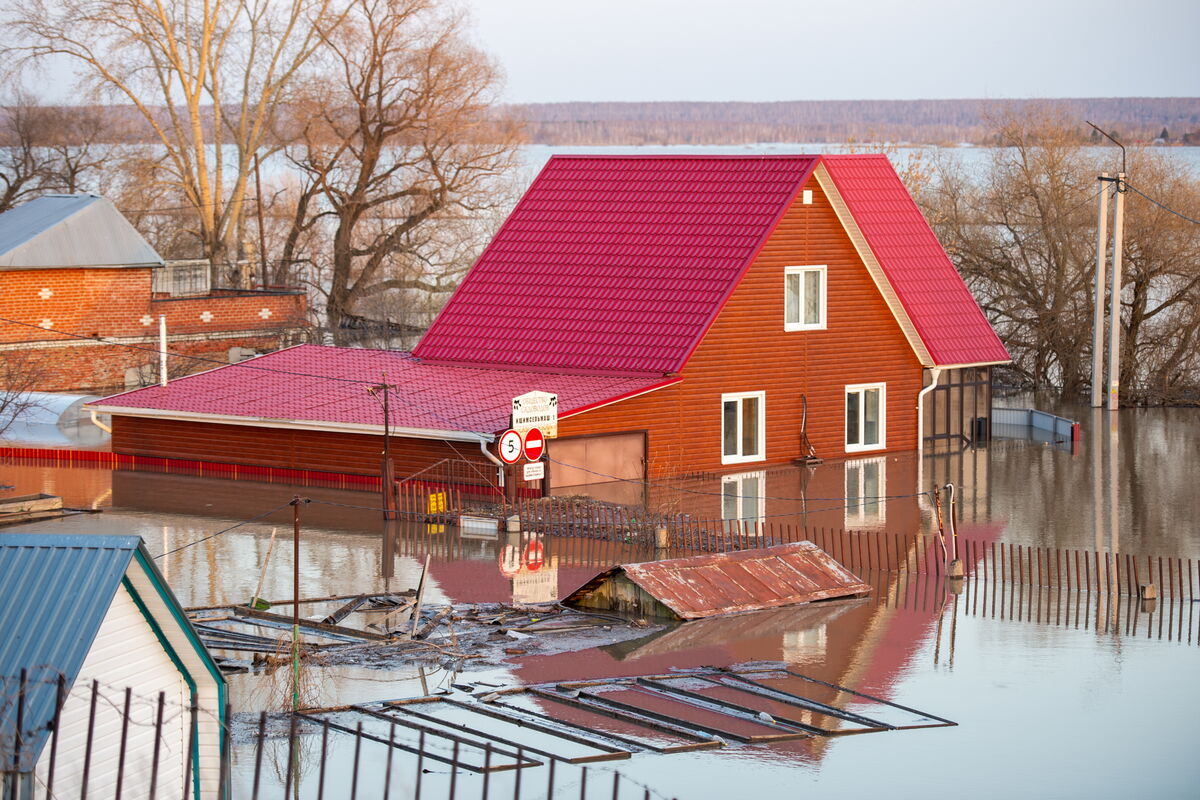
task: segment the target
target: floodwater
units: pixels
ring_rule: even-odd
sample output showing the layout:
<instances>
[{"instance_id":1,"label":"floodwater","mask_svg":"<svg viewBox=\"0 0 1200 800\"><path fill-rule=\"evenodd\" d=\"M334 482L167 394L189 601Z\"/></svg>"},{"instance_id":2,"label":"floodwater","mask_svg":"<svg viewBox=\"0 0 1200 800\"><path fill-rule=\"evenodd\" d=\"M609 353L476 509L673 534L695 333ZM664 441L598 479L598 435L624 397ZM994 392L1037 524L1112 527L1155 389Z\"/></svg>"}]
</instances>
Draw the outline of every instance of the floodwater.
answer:
<instances>
[{"instance_id":1,"label":"floodwater","mask_svg":"<svg viewBox=\"0 0 1200 800\"><path fill-rule=\"evenodd\" d=\"M670 798L853 796L871 791L904 798L946 789L979 797L1117 797L1133 791L1157 798L1196 797L1200 786L1200 761L1194 757L1194 720L1200 707L1200 602L1163 600L1153 613L1093 594L970 581L955 595L933 576L865 575L876 588L870 600L814 614L811 607L693 623L578 652L538 651L453 674L439 669L423 676L429 690L477 680L495 685L667 672L671 669L764 660L787 662L796 671L956 721L957 727L905 730L665 755L645 753L588 769L588 797L612 797L612 768L629 780L620 797L642 797L637 781ZM519 540L462 537L452 529L396 525L385 533L373 495L168 475L9 464L0 466L0 479L20 493L47 491L63 495L69 505L105 510L6 530L141 534L158 562L185 606L244 602L254 594L273 528L278 534L260 594L276 600L292 596L291 499L296 492L314 501L302 507L301 595L321 596L413 587L429 554L428 602L541 601L561 597L609 564L652 557L636 544L545 539L545 561L538 570L522 559ZM865 471L861 462L764 471L764 475L654 488L653 501L669 505L677 493L692 507L720 516L728 482L761 486L761 501L740 496L735 513L769 522L910 532L933 525L930 505L917 489L949 481L958 483L962 534L1004 542L1192 558L1193 572L1200 558L1200 409L1122 410L1113 430L1108 412L1060 408L1083 423L1077 448L999 441L990 448L925 458L887 457ZM335 704L412 696L423 691L416 669L343 666L321 672L313 702ZM280 688L263 676L230 677L238 710L255 710L277 704ZM326 785L345 786L354 746L350 737L333 733ZM386 747L366 742L361 751L360 790L381 783ZM411 790L415 763L406 753L394 759L393 797ZM436 764L422 778L425 796L445 798L449 776ZM559 764L555 792L579 792L580 767ZM535 797L548 776L546 766L521 770L524 797ZM235 779L246 787L254 766L244 737L236 752ZM479 796L481 777L461 772L456 779L462 797ZM492 775L493 797L511 796L513 774ZM270 749L264 780L276 781L283 749ZM315 797L317 773L309 766L300 793ZM307 736L305 764L320 742Z\"/></svg>"}]
</instances>

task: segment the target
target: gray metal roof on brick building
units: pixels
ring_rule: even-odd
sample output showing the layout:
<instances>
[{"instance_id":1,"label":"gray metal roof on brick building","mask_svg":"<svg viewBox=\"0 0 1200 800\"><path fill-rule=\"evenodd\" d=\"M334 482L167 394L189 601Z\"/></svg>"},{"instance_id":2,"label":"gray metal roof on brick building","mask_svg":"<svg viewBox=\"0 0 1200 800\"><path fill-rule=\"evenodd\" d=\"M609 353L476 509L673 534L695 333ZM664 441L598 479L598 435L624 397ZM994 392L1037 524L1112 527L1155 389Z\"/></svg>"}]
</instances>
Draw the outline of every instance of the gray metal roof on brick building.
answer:
<instances>
[{"instance_id":1,"label":"gray metal roof on brick building","mask_svg":"<svg viewBox=\"0 0 1200 800\"><path fill-rule=\"evenodd\" d=\"M94 641L122 579L142 540L136 536L0 534L0 651L0 744L12 742L16 724L20 672L25 668L28 682L22 710L25 731L37 728L25 745L37 754L49 733L44 725L30 722L52 719L59 673L65 676L67 689L71 687Z\"/></svg>"},{"instance_id":2,"label":"gray metal roof on brick building","mask_svg":"<svg viewBox=\"0 0 1200 800\"><path fill-rule=\"evenodd\" d=\"M46 195L0 214L0 270L118 267L157 267L163 265L163 259L109 200L95 194Z\"/></svg>"}]
</instances>

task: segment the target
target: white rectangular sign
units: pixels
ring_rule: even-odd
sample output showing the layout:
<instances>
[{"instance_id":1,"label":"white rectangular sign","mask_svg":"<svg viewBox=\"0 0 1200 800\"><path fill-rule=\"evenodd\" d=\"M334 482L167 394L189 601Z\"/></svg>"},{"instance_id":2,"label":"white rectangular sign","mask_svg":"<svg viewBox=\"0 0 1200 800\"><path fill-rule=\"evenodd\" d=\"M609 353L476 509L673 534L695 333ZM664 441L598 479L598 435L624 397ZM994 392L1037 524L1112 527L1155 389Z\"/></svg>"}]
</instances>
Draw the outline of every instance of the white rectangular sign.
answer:
<instances>
[{"instance_id":1,"label":"white rectangular sign","mask_svg":"<svg viewBox=\"0 0 1200 800\"><path fill-rule=\"evenodd\" d=\"M512 421L511 428L523 434L533 428L539 428L547 439L557 437L558 407L558 398L556 394L536 391L512 398Z\"/></svg>"},{"instance_id":2,"label":"white rectangular sign","mask_svg":"<svg viewBox=\"0 0 1200 800\"><path fill-rule=\"evenodd\" d=\"M523 465L523 476L525 481L544 480L545 472L545 463L540 461L535 462L528 462Z\"/></svg>"}]
</instances>

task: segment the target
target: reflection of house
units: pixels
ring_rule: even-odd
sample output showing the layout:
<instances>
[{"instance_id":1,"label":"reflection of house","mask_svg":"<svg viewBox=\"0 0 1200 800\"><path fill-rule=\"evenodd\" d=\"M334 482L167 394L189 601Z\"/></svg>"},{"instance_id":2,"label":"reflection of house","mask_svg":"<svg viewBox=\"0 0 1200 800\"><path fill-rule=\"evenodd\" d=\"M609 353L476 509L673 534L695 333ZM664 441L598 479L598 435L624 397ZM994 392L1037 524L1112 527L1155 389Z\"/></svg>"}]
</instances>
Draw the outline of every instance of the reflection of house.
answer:
<instances>
[{"instance_id":1,"label":"reflection of house","mask_svg":"<svg viewBox=\"0 0 1200 800\"><path fill-rule=\"evenodd\" d=\"M812 454L830 461L918 449L922 406L931 391L963 412L953 419L927 411L925 437L956 434L989 411L965 397L962 376L983 374L1009 358L885 156L848 156L552 157L412 355L317 349L295 351L106 400L100 405L114 416L114 449L126 452L352 471L377 474L382 414L361 389L386 372L403 402L393 405L398 474L414 473L443 458L484 458L471 444L486 447L506 424L511 398L533 388L559 393L559 438L549 442L550 480L556 488L615 478L628 480L735 469L750 473ZM855 478L864 498L882 478L865 465ZM741 520L761 513L738 499L732 513Z\"/></svg>"},{"instance_id":2,"label":"reflection of house","mask_svg":"<svg viewBox=\"0 0 1200 800\"><path fill-rule=\"evenodd\" d=\"M169 350L227 363L251 351L274 350L305 325L305 299L302 293L208 289L206 262L167 265L109 200L92 195L49 195L0 214L0 268L4 287L0 303L0 355L35 354L23 361L24 370L36 372L35 388L52 391L122 387L157 380L159 317L166 317ZM190 372L213 365L173 359L168 368L175 372Z\"/></svg>"},{"instance_id":3,"label":"reflection of house","mask_svg":"<svg viewBox=\"0 0 1200 800\"><path fill-rule=\"evenodd\" d=\"M130 796L154 796L150 775L156 773L157 786L176 795L187 773L193 776L187 798L216 798L222 760L225 681L138 537L27 535L0 535L0 680L4 685L0 707L0 751L5 754L5 780L15 763L19 783L47 785L53 761L53 787L60 796L112 796L123 791ZM51 737L61 674L65 693L58 735ZM189 709L194 697L198 710L192 731ZM21 704L12 702L21 694L21 672L26 676ZM19 788L12 797L27 796Z\"/></svg>"}]
</instances>

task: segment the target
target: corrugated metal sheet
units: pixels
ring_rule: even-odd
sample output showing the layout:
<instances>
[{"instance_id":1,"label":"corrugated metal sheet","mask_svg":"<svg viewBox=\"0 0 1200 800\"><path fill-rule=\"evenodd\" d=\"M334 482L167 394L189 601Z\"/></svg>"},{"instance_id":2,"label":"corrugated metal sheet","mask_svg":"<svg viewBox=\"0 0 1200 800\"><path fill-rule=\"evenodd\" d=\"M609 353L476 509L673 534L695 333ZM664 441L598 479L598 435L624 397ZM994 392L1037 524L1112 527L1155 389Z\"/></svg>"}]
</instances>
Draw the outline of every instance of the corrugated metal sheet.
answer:
<instances>
[{"instance_id":1,"label":"corrugated metal sheet","mask_svg":"<svg viewBox=\"0 0 1200 800\"><path fill-rule=\"evenodd\" d=\"M879 154L825 155L822 160L858 225L936 365L1003 363L1012 360L886 156Z\"/></svg>"},{"instance_id":2,"label":"corrugated metal sheet","mask_svg":"<svg viewBox=\"0 0 1200 800\"><path fill-rule=\"evenodd\" d=\"M0 214L0 270L94 267L161 266L164 262L159 255L108 199L94 195L79 194L75 195L47 195Z\"/></svg>"},{"instance_id":3,"label":"corrugated metal sheet","mask_svg":"<svg viewBox=\"0 0 1200 800\"><path fill-rule=\"evenodd\" d=\"M11 747L16 724L18 679L22 667L28 670L30 682L25 704L23 729L32 736L30 753L37 753L47 740L46 723L53 717L57 674L65 675L69 689L86 657L141 538L134 536L83 536L0 534L0 655L0 741Z\"/></svg>"},{"instance_id":4,"label":"corrugated metal sheet","mask_svg":"<svg viewBox=\"0 0 1200 800\"><path fill-rule=\"evenodd\" d=\"M567 597L563 602L569 605L575 600L600 588L603 583L624 575L682 619L696 619L803 603L838 597L867 595L871 587L849 571L813 543L808 541L772 547L643 563L621 565L601 574Z\"/></svg>"},{"instance_id":5,"label":"corrugated metal sheet","mask_svg":"<svg viewBox=\"0 0 1200 800\"><path fill-rule=\"evenodd\" d=\"M236 419L295 421L383 428L384 420L381 403L365 390L371 382L381 382L386 372L388 382L398 387L390 405L390 425L393 430L468 432L490 435L507 427L513 397L535 390L550 391L559 395L559 414L564 417L577 410L673 383L675 379L568 374L424 364L406 353L388 351L303 345L169 382L167 387L153 386L109 397L94 404L109 413L120 413L117 409L143 409Z\"/></svg>"}]
</instances>

